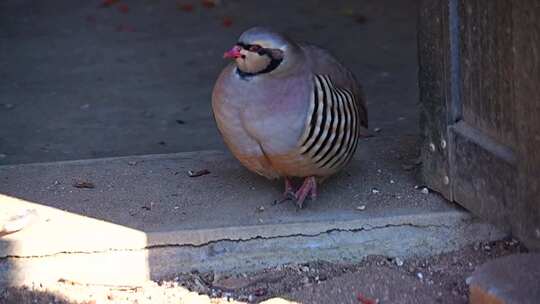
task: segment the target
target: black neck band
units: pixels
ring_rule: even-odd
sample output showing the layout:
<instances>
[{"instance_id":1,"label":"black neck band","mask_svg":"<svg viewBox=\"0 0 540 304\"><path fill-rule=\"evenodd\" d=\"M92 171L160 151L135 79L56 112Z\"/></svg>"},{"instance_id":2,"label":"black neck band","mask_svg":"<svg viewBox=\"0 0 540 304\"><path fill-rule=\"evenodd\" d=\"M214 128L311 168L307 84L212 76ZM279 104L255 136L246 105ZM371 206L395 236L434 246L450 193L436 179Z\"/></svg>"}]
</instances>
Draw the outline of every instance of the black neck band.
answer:
<instances>
[{"instance_id":1,"label":"black neck band","mask_svg":"<svg viewBox=\"0 0 540 304\"><path fill-rule=\"evenodd\" d=\"M243 78L250 77L262 74L268 73L274 70L281 64L282 60L283 59L271 59L270 64L268 64L266 68L260 71L252 73L242 71L238 68L236 68L236 70L239 76Z\"/></svg>"}]
</instances>

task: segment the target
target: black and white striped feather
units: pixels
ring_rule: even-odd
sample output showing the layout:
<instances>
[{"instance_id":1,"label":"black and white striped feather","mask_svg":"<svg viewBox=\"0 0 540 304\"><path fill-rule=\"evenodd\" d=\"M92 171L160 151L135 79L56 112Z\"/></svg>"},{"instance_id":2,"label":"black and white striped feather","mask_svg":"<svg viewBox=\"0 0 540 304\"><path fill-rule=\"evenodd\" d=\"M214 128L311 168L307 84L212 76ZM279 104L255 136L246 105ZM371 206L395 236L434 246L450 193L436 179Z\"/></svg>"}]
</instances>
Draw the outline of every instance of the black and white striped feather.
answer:
<instances>
[{"instance_id":1,"label":"black and white striped feather","mask_svg":"<svg viewBox=\"0 0 540 304\"><path fill-rule=\"evenodd\" d=\"M350 160L356 149L357 144L360 131L360 112L359 105L354 94L349 90L342 88L336 87L329 76L325 75L314 75L313 79L314 83L310 101L309 111L306 120L306 126L303 134L299 142L301 154L310 158L313 163L319 168L332 169L341 167Z\"/></svg>"}]
</instances>

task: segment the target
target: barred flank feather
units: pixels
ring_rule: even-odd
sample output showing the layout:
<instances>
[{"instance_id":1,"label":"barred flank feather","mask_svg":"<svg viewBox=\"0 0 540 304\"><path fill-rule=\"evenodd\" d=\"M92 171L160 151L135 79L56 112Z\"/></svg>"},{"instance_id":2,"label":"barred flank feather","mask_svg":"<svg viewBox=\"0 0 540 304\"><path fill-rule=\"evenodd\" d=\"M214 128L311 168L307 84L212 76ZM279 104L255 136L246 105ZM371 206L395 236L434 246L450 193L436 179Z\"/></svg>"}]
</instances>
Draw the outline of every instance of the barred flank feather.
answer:
<instances>
[{"instance_id":1,"label":"barred flank feather","mask_svg":"<svg viewBox=\"0 0 540 304\"><path fill-rule=\"evenodd\" d=\"M335 87L328 75L316 75L313 77L314 83L312 95L306 122L306 127L300 141L300 150L302 155L307 156L312 160L314 164L320 168L330 168L339 167L345 164L351 158L355 151L358 139L360 127L360 121L358 105L354 94L349 90Z\"/></svg>"}]
</instances>

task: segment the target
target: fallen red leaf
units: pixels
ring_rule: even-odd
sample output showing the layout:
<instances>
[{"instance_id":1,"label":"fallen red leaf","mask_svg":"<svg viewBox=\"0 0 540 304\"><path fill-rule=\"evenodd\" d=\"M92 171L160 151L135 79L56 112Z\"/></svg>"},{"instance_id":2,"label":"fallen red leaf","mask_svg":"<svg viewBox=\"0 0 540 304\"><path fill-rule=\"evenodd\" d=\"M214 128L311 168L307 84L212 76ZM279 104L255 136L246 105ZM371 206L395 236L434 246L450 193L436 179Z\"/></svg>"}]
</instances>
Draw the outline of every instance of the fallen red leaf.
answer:
<instances>
[{"instance_id":1,"label":"fallen red leaf","mask_svg":"<svg viewBox=\"0 0 540 304\"><path fill-rule=\"evenodd\" d=\"M125 25L121 24L122 25L117 26L116 30L119 32L135 32L135 31L134 27L133 27L129 25Z\"/></svg>"},{"instance_id":2,"label":"fallen red leaf","mask_svg":"<svg viewBox=\"0 0 540 304\"><path fill-rule=\"evenodd\" d=\"M212 8L216 6L216 4L215 0L201 0L202 5L207 8Z\"/></svg>"},{"instance_id":3,"label":"fallen red leaf","mask_svg":"<svg viewBox=\"0 0 540 304\"><path fill-rule=\"evenodd\" d=\"M232 26L233 22L231 18L229 17L224 17L222 21L222 25L225 27L228 27Z\"/></svg>"},{"instance_id":4,"label":"fallen red leaf","mask_svg":"<svg viewBox=\"0 0 540 304\"><path fill-rule=\"evenodd\" d=\"M119 1L120 0L102 0L101 5L101 7L109 7L113 5Z\"/></svg>"},{"instance_id":5,"label":"fallen red leaf","mask_svg":"<svg viewBox=\"0 0 540 304\"><path fill-rule=\"evenodd\" d=\"M177 3L177 9L180 10L187 12L189 12L193 11L194 7L193 4L187 4Z\"/></svg>"},{"instance_id":6,"label":"fallen red leaf","mask_svg":"<svg viewBox=\"0 0 540 304\"><path fill-rule=\"evenodd\" d=\"M118 10L123 13L127 13L129 11L129 7L128 5L124 3L120 3L118 6Z\"/></svg>"},{"instance_id":7,"label":"fallen red leaf","mask_svg":"<svg viewBox=\"0 0 540 304\"><path fill-rule=\"evenodd\" d=\"M362 304L377 304L377 301L373 299L365 297L361 293L357 293L357 300Z\"/></svg>"}]
</instances>

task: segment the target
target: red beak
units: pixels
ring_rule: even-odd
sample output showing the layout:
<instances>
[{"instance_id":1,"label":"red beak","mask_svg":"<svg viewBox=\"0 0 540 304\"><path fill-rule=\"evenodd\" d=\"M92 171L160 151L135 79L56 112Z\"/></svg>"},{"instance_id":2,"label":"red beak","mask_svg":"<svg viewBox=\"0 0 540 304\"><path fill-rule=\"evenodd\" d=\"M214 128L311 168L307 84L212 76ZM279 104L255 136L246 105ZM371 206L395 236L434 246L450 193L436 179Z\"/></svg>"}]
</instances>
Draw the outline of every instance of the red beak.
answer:
<instances>
[{"instance_id":1,"label":"red beak","mask_svg":"<svg viewBox=\"0 0 540 304\"><path fill-rule=\"evenodd\" d=\"M239 46L234 46L232 49L224 53L223 58L231 58L235 59L241 57L243 57L242 56L241 52L240 52L242 48Z\"/></svg>"}]
</instances>

